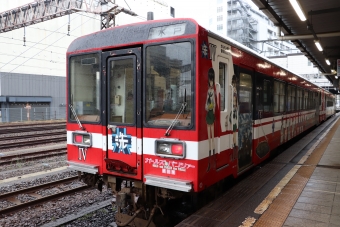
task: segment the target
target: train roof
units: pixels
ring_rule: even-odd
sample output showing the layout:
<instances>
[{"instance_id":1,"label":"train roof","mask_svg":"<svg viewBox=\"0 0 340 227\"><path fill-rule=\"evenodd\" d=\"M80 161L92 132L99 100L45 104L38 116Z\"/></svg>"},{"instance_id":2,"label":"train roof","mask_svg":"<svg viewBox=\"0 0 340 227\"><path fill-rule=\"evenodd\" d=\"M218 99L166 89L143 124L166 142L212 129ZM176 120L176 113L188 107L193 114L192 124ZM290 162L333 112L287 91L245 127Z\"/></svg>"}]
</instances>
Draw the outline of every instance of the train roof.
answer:
<instances>
[{"instance_id":1,"label":"train roof","mask_svg":"<svg viewBox=\"0 0 340 227\"><path fill-rule=\"evenodd\" d=\"M72 42L68 48L67 52L77 52L85 50L102 48L120 45L127 44L131 44L141 42L149 39L150 29L160 27L172 25L177 24L186 23L186 27L184 32L182 35L196 34L198 30L198 25L196 21L192 19L186 18L181 18L179 19L175 19L155 20L142 22L119 26L103 30L80 37L76 39Z\"/></svg>"},{"instance_id":2,"label":"train roof","mask_svg":"<svg viewBox=\"0 0 340 227\"><path fill-rule=\"evenodd\" d=\"M316 87L319 88L332 95L332 93L317 85L312 82L305 79L294 72L284 67L277 64L270 59L260 54L246 46L228 37L222 36L210 30L208 30L209 35L214 38L225 42L230 44L230 45L248 53L257 57L258 58L259 58L276 66L277 67L282 69L298 77L302 80L307 81L312 84Z\"/></svg>"},{"instance_id":3,"label":"train roof","mask_svg":"<svg viewBox=\"0 0 340 227\"><path fill-rule=\"evenodd\" d=\"M119 26L103 30L80 37L74 40L69 46L67 52L72 53L82 52L88 50L98 50L126 44L132 45L135 43L139 43L149 39L149 34L151 29L154 28L178 24L186 23L186 27L184 32L180 35L188 35L197 34L199 30L199 27L205 29L205 28L199 25L194 19L188 18L172 18L174 19L155 20L142 22ZM221 40L239 49L257 57L278 67L296 76L305 81L307 80L286 68L278 65L271 60L259 54L253 50L230 38L219 35L211 31L206 29L211 37ZM316 87L317 87L331 94L330 92L309 81Z\"/></svg>"}]
</instances>

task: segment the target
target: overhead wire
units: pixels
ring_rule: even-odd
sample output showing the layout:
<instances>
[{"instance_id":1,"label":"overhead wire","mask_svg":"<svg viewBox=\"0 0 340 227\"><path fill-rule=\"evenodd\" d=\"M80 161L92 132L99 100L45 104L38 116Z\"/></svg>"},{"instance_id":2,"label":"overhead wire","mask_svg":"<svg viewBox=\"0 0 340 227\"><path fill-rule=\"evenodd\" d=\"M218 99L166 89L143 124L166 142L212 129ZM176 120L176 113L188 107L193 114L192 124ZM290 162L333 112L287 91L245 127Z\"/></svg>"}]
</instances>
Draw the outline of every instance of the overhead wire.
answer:
<instances>
[{"instance_id":1,"label":"overhead wire","mask_svg":"<svg viewBox=\"0 0 340 227\"><path fill-rule=\"evenodd\" d=\"M33 57L34 57L42 51L38 52L38 53L34 55L30 58L23 62L21 64L10 71L11 72L16 69L20 66L27 62L29 60ZM84 24L88 22L90 20L87 20L87 21L80 25L71 31L73 31L77 29L83 25ZM49 46L57 42L61 39L65 37L64 36L60 38L51 44ZM64 35L67 36L67 34Z\"/></svg>"},{"instance_id":2,"label":"overhead wire","mask_svg":"<svg viewBox=\"0 0 340 227\"><path fill-rule=\"evenodd\" d=\"M44 67L39 66L25 65L25 67L37 68L42 69L59 70L64 71L64 69L59 67L58 68ZM17 64L12 63L12 64L9 65L19 65L21 64ZM0 62L0 63L4 63L2 62Z\"/></svg>"},{"instance_id":3,"label":"overhead wire","mask_svg":"<svg viewBox=\"0 0 340 227\"><path fill-rule=\"evenodd\" d=\"M46 36L37 43L37 44L33 45L34 46L38 44L44 40L53 34L55 33L52 33ZM16 59L14 57L13 59L9 61L4 65L0 67L0 69L1 69L7 65L14 60ZM21 53L21 55L25 53L33 47L31 47L25 50L25 51ZM62 27L59 27L59 28L54 31L57 31L62 28ZM64 27L66 25L67 25L67 23L62 26ZM74 17L73 19L75 19Z\"/></svg>"},{"instance_id":4,"label":"overhead wire","mask_svg":"<svg viewBox=\"0 0 340 227\"><path fill-rule=\"evenodd\" d=\"M39 58L30 58L33 59L42 61L46 61L54 63L63 64L65 63L63 62L62 62L55 60L51 60ZM27 58L23 56L19 56L12 54L0 52L0 54L3 54L7 56L15 56L21 58Z\"/></svg>"},{"instance_id":5,"label":"overhead wire","mask_svg":"<svg viewBox=\"0 0 340 227\"><path fill-rule=\"evenodd\" d=\"M39 45L37 44L44 45L41 42L53 34L57 33L61 34L65 34L57 31L69 23L66 23L54 31L52 31L44 29L34 28L32 29L44 30L52 33L45 37L43 39L35 43L34 42L30 42L35 44L23 52L19 54L11 60L6 63L2 66L0 68L1 69L7 65L9 64L12 65L17 65L15 64L10 64L11 62L21 55L25 53L29 50L33 48L36 49L41 50L41 51L34 55L24 62L20 64L16 67L9 72L11 72L16 69L20 66L27 62L28 60L33 59L40 60L36 58L34 58L35 56L43 51L46 51L51 52L47 50L44 50L49 47L65 48L66 49L68 47L61 47L52 45L57 42L61 39L67 36L63 36L59 39L51 44L47 45L48 46L44 49L41 49L34 46ZM85 13L80 12L74 12L80 16L83 16L88 18L100 21L102 20L97 18L98 17L93 17L83 14ZM135 17L142 20L146 20L148 18L138 15ZM89 21L88 19L87 21L83 23L79 26L76 29ZM1 37L11 39L11 38L0 36ZM62 53L53 52L56 54L60 54ZM131 9L128 4L128 8L129 7L131 11ZM78 17L76 17L71 20L73 20ZM72 35L74 37L78 37L73 35ZM18 40L20 39L16 39L14 40ZM73 32L75 29L72 30ZM97 1L98 3L100 2L98 1ZM16 55L11 55L14 56Z\"/></svg>"},{"instance_id":6,"label":"overhead wire","mask_svg":"<svg viewBox=\"0 0 340 227\"><path fill-rule=\"evenodd\" d=\"M9 37L0 36L0 38L4 38L14 40L22 41L22 39L9 38ZM48 44L39 43L30 41L26 41L26 43L30 43L42 45L46 45ZM67 47L56 46L54 45L51 47L61 48L66 49ZM18 45L22 46L22 44L16 43L8 43L6 44ZM40 49L40 50L42 49L32 46L31 48L36 49ZM61 53L55 52L55 53L63 55L65 55L65 53ZM49 50L44 50L49 52L51 51ZM6 42L1 42L4 43Z\"/></svg>"}]
</instances>

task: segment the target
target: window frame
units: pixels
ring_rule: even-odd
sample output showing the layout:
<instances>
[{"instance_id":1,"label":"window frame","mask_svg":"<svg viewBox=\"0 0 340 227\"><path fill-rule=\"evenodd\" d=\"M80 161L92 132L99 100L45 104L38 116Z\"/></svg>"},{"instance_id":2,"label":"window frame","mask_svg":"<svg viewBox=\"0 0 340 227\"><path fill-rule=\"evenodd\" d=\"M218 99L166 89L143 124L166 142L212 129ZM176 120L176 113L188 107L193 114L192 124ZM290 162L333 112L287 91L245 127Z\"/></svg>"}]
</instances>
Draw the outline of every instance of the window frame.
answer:
<instances>
[{"instance_id":1,"label":"window frame","mask_svg":"<svg viewBox=\"0 0 340 227\"><path fill-rule=\"evenodd\" d=\"M172 128L181 130L182 129L188 130L193 130L195 127L196 106L195 102L196 92L196 55L195 57L196 49L196 43L195 39L187 38L183 39L179 39L174 41L154 42L144 45L143 50L143 75L146 75L147 65L147 57L146 59L147 52L147 48L153 46L159 46L163 45L179 43L188 42L191 44L191 84L191 107L192 105L191 112L191 122L190 126L175 126ZM168 128L169 126L156 125L152 125L147 123L148 122L146 118L146 108L143 108L143 118L142 116L143 127L150 128ZM142 87L143 93L142 102L146 102L146 76L143 76L143 83Z\"/></svg>"},{"instance_id":2,"label":"window frame","mask_svg":"<svg viewBox=\"0 0 340 227\"><path fill-rule=\"evenodd\" d=\"M110 63L114 61L121 60L132 59L133 67L133 81L134 79L133 88L133 97L134 97L136 97L137 93L137 85L136 81L137 73L136 66L137 58L136 56L132 54L132 55L119 56L110 58L108 59L107 70L111 70L111 66ZM132 126L136 125L137 121L137 116L133 114L133 122L128 123L124 122L121 122L111 121L111 116L109 116L107 118L109 123L116 125ZM107 93L107 115L111 115L111 108L110 110L111 100L111 89L108 87ZM112 74L111 73L110 71L107 75L107 83L109 87L110 84L111 86L111 78L108 76ZM137 108L136 104L137 100L134 98L133 101L133 107L134 111L133 112L135 113ZM125 109L126 111L126 106Z\"/></svg>"},{"instance_id":3,"label":"window frame","mask_svg":"<svg viewBox=\"0 0 340 227\"><path fill-rule=\"evenodd\" d=\"M274 85L273 106L273 110L275 115L280 115L286 111L285 105L286 101L286 83L282 81L276 80L274 80ZM276 112L275 110L276 106L275 99L275 95L279 96L278 97L278 101L277 106L278 111ZM279 88L277 89L275 89L275 84L279 84ZM278 93L274 93L277 91L278 91ZM281 103L281 99L282 101L284 103ZM281 109L280 107L282 107L282 111Z\"/></svg>"},{"instance_id":4,"label":"window frame","mask_svg":"<svg viewBox=\"0 0 340 227\"><path fill-rule=\"evenodd\" d=\"M67 72L68 74L66 79L67 81L68 86L67 91L67 105L68 103L67 110L67 118L68 122L77 122L76 118L75 120L70 117L74 115L73 114L69 106L72 103L71 98L71 70L71 58L75 57L88 55L93 54L97 54L98 58L98 64L100 69L102 66L102 55L101 51L89 51L91 52L86 52L74 54L71 54L67 56ZM106 117L102 114L105 103L104 104L102 99L100 102L100 108L99 121L92 121L80 120L81 124L82 123L88 124L87 123L99 125L104 121L104 117ZM103 79L102 72L103 71L99 70L100 90L99 94L100 92L101 96L104 91L103 84Z\"/></svg>"},{"instance_id":5,"label":"window frame","mask_svg":"<svg viewBox=\"0 0 340 227\"><path fill-rule=\"evenodd\" d=\"M227 91L228 86L225 85L227 85L228 77L228 64L224 62L220 61L218 63L219 65L218 80L219 78L218 82L220 85L221 90L220 91L221 95L220 106L221 104L220 110L222 111L226 111L227 109L228 92ZM223 82L222 84L220 80L221 78L220 69L220 65L222 65L224 66L223 71ZM222 85L223 87L223 96L222 93Z\"/></svg>"}]
</instances>

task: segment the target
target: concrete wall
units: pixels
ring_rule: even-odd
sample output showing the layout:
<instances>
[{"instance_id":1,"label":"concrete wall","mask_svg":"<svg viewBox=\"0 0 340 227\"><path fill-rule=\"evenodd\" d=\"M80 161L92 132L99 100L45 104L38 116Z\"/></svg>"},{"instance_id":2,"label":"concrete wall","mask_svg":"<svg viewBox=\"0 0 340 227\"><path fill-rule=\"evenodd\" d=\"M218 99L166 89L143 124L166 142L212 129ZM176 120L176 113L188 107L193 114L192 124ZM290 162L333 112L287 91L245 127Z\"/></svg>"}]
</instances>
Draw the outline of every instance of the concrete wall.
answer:
<instances>
[{"instance_id":1,"label":"concrete wall","mask_svg":"<svg viewBox=\"0 0 340 227\"><path fill-rule=\"evenodd\" d=\"M19 96L42 97L52 97L52 100L50 104L50 107L54 108L62 106L66 101L66 77L26 74L12 73L0 72L0 96Z\"/></svg>"}]
</instances>

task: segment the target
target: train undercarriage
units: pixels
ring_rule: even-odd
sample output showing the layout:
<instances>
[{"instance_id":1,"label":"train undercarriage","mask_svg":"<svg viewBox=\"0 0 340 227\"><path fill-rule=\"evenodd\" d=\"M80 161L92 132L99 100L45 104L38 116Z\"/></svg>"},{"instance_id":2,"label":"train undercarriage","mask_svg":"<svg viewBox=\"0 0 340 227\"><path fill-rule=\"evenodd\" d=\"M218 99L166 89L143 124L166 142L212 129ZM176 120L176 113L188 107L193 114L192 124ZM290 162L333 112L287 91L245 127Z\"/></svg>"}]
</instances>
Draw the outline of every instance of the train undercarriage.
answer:
<instances>
[{"instance_id":1,"label":"train undercarriage","mask_svg":"<svg viewBox=\"0 0 340 227\"><path fill-rule=\"evenodd\" d=\"M141 181L133 181L108 175L102 176L86 173L78 172L79 179L90 186L96 186L101 191L104 184L113 192L112 207L116 210L115 221L118 226L147 227L156 227L160 226L164 227L171 226L179 222L191 214L194 210L194 206L196 198L196 193L187 193L164 188L160 188L146 185Z\"/></svg>"}]
</instances>

